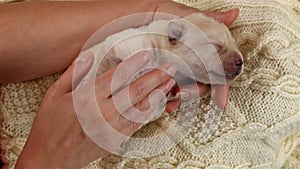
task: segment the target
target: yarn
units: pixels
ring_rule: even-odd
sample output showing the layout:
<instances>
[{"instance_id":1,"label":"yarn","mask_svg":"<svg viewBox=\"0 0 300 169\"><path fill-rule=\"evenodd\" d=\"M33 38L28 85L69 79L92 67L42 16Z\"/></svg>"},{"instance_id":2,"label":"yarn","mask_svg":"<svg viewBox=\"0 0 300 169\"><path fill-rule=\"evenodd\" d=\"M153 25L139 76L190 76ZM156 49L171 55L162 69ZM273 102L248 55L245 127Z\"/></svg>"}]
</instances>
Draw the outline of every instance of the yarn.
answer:
<instances>
[{"instance_id":1,"label":"yarn","mask_svg":"<svg viewBox=\"0 0 300 169\"><path fill-rule=\"evenodd\" d=\"M299 168L300 160L299 148L300 138L300 49L300 2L296 0L254 0L250 1L244 0L176 0L177 2L184 3L202 10L217 11L223 11L234 8L240 8L240 16L229 28L239 47L244 57L245 65L245 70L231 87L228 106L224 112L213 111L209 95L183 102L180 109L191 113L183 114L178 110L172 116L165 114L157 120L148 124L135 133L132 137L141 138L149 138L161 134L172 126L176 119L179 125L178 130L169 132L174 133L154 145L152 151L173 143L175 134L183 130L187 131L181 141L169 150L153 157L143 158L139 157L138 153L148 153L151 142L138 143L129 140L123 147L136 158L121 157L116 155L110 155L93 162L84 168L135 168L139 169L146 168L205 168L209 169L222 168L226 169L237 168ZM13 167L22 149L29 133L32 122L38 107L47 89L60 75L59 74L32 81L2 85L0 89L0 111L4 114L0 132L1 142L1 157L9 168Z\"/></svg>"}]
</instances>

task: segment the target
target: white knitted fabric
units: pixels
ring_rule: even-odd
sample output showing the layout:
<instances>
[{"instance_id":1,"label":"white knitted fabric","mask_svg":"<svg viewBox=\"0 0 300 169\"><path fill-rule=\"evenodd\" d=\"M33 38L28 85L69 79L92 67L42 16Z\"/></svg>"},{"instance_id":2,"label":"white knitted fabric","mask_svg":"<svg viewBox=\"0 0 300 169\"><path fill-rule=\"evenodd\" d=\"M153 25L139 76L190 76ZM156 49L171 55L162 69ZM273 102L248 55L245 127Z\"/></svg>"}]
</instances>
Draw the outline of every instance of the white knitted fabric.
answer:
<instances>
[{"instance_id":1,"label":"white knitted fabric","mask_svg":"<svg viewBox=\"0 0 300 169\"><path fill-rule=\"evenodd\" d=\"M196 116L182 122L182 127L190 128L182 141L168 151L154 157L146 158L125 158L113 155L100 159L90 164L85 168L134 168L138 169L147 168L198 168L219 169L264 168L268 169L273 168L300 168L300 146L295 150L300 141L300 1L294 0L254 0L250 1L242 0L178 0L178 2L184 3L202 10L221 11L232 8L240 8L240 16L230 29L243 54L245 63L245 69L241 76L231 87L229 102L226 111L222 113L221 119L213 119L213 115L209 115L209 96L204 96L199 99L194 99L183 103L182 109L198 112ZM9 169L13 167L16 160L21 151L29 132L33 118L43 96L49 86L54 82L58 75L28 82L2 85L0 95L0 109L3 113L3 120L0 133L1 141L1 156L9 165ZM172 123L177 114L170 116L166 115L156 121L149 124L134 134L134 137L151 137L165 131ZM151 143L136 143L129 140L127 144L123 145L125 149L133 149L147 153L150 149L143 149ZM172 143L173 138L166 138L158 144L154 145L151 152ZM202 124L212 119L209 127ZM205 132L207 137L200 134ZM187 118L190 113L185 113ZM201 106L197 106L200 101Z\"/></svg>"}]
</instances>

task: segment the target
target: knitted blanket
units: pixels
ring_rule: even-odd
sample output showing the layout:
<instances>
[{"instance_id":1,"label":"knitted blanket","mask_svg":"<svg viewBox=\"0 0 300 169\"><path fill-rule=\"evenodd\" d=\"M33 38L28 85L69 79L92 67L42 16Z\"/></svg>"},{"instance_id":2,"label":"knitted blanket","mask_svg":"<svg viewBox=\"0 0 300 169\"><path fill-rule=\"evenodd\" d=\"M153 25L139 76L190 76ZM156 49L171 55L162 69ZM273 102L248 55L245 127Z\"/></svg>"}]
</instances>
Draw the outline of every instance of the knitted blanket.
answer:
<instances>
[{"instance_id":1,"label":"knitted blanket","mask_svg":"<svg viewBox=\"0 0 300 169\"><path fill-rule=\"evenodd\" d=\"M197 168L218 169L264 168L268 169L285 168L300 168L300 110L300 0L254 0L250 1L242 0L177 0L177 1L203 10L218 11L234 8L240 8L240 16L236 22L229 27L244 57L245 68L242 74L232 86L228 105L225 112L223 112L221 118L217 119L210 115L209 95L197 99L193 99L183 103L180 110L172 116L166 115L155 121L145 126L133 135L137 138L151 138L160 134L170 128L180 111L184 110L182 128L189 128L181 141L167 150L152 157L143 158L138 153L147 153L161 149L173 143L174 138L170 135L165 135L164 138L154 144L150 142L135 142L130 140L122 147L126 150L135 149L137 153L132 154L134 158L111 155L93 162L84 168L134 168L138 169L147 168ZM60 75L59 74L27 82L2 85L0 89L0 110L3 114L0 132L1 142L1 157L7 165L12 169L28 136L33 119L40 103L47 89ZM189 117L191 111L197 111L195 116ZM207 137L203 138L203 132Z\"/></svg>"}]
</instances>

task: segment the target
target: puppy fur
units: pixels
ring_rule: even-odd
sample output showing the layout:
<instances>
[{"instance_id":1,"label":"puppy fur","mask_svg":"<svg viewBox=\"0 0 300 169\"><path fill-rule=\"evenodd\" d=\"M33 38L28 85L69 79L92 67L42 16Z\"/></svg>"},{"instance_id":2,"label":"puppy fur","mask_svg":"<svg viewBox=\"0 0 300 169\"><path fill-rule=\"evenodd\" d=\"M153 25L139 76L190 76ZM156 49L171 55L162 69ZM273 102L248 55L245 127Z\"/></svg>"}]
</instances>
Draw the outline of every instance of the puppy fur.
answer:
<instances>
[{"instance_id":1,"label":"puppy fur","mask_svg":"<svg viewBox=\"0 0 300 169\"><path fill-rule=\"evenodd\" d=\"M242 70L243 64L243 59L241 54L237 47L235 42L226 26L200 13L195 13L180 19L166 20L161 20L155 21L146 26L135 29L130 29L111 35L102 42L83 52L82 54L89 51L93 52L95 56L93 68L87 76L93 76L92 74L100 75L123 60L137 52L143 50L150 50L154 56L152 62L146 66L142 72L166 63L173 63L177 65L178 71L174 78L178 84L184 84L188 80L193 80L207 84L219 84L230 83L239 75Z\"/></svg>"}]
</instances>

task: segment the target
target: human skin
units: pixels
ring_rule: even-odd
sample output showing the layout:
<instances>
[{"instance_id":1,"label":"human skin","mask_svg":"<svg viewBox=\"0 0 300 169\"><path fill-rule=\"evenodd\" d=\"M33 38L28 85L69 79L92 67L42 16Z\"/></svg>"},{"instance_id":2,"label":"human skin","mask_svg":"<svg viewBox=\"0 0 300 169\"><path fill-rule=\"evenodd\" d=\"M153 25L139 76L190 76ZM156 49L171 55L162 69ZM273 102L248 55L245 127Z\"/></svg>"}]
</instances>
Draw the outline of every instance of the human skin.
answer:
<instances>
[{"instance_id":1,"label":"human skin","mask_svg":"<svg viewBox=\"0 0 300 169\"><path fill-rule=\"evenodd\" d=\"M72 77L74 68L71 64L88 38L99 28L109 22L126 15L141 12L164 12L182 17L191 13L200 11L169 1L149 1L133 0L121 1L72 2L47 2L21 3L0 5L0 15L4 18L0 20L0 83L5 83L29 80L62 71L71 66L54 85L50 87L38 111L28 140L18 160L16 168L78 168L87 164L94 159L105 156L108 152L94 144L84 133L77 119L73 104ZM165 94L170 90L174 83L170 76L163 71L154 70L135 81L131 86L129 92L135 105L126 105L139 109L147 109L150 95L158 89ZM102 112L107 114L105 120L115 128L125 135L130 135L138 128L139 124L123 119L117 111L113 111L114 107L107 93L97 99L102 108ZM147 62L141 57L146 53L135 56L135 60L129 60L117 66L123 68L118 75L127 77ZM226 13L209 13L207 14L228 25L236 19L238 14L238 10L233 10ZM215 86L217 103L221 108L226 106L228 94L228 85ZM99 77L96 86L110 86L112 76L115 72L116 67ZM133 25L126 25L118 31L130 27L144 25L151 22L152 16L146 18L142 18ZM81 65L82 72L86 72L92 61L91 57L84 62L76 63ZM179 105L181 101L174 101L167 104L167 111L171 112ZM198 88L192 90L199 90L200 95L209 89L208 85L198 84ZM136 95L136 87L147 90ZM156 95L156 100L160 100L163 95ZM190 89L190 86L184 86L181 90ZM189 97L194 97L193 92L189 92ZM123 140L119 139L116 146ZM142 116L147 116L148 111ZM81 76L74 80L80 80ZM132 68L131 72L127 68Z\"/></svg>"}]
</instances>

